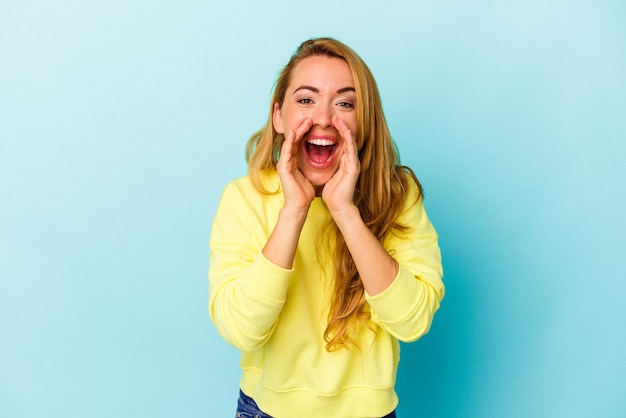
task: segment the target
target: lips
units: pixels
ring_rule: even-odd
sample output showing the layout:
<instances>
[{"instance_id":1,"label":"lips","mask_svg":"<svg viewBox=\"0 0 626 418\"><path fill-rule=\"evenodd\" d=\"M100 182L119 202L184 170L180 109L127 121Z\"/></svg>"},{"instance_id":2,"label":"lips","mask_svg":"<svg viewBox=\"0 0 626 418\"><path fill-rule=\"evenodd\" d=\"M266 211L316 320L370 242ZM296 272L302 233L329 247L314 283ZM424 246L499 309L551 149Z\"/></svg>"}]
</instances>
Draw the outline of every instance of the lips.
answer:
<instances>
[{"instance_id":1,"label":"lips","mask_svg":"<svg viewBox=\"0 0 626 418\"><path fill-rule=\"evenodd\" d=\"M338 147L336 139L331 136L315 136L305 139L304 149L306 150L307 162L313 167L319 169L323 169L332 165Z\"/></svg>"}]
</instances>

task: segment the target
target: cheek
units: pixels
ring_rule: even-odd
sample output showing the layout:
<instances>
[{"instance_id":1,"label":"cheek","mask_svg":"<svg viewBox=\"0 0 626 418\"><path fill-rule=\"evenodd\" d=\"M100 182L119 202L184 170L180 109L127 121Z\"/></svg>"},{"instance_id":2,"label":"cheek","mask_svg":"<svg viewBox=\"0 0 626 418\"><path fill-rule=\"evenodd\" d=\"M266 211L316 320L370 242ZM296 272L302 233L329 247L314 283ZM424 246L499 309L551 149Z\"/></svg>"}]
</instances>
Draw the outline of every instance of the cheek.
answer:
<instances>
[{"instance_id":1,"label":"cheek","mask_svg":"<svg viewBox=\"0 0 626 418\"><path fill-rule=\"evenodd\" d=\"M347 122L346 123L354 135L356 136L358 128L358 124L356 112L352 112L349 117L343 119Z\"/></svg>"},{"instance_id":2,"label":"cheek","mask_svg":"<svg viewBox=\"0 0 626 418\"><path fill-rule=\"evenodd\" d=\"M358 124L356 120L349 122L348 125L348 126L352 134L352 135L356 140L358 142L360 141L360 137L359 133ZM361 145L359 144L358 144L356 145Z\"/></svg>"},{"instance_id":3,"label":"cheek","mask_svg":"<svg viewBox=\"0 0 626 418\"><path fill-rule=\"evenodd\" d=\"M298 126L304 122L304 120L310 117L310 112L300 109L296 109L298 110L285 112L283 115L283 120L285 125L287 125L295 130Z\"/></svg>"}]
</instances>

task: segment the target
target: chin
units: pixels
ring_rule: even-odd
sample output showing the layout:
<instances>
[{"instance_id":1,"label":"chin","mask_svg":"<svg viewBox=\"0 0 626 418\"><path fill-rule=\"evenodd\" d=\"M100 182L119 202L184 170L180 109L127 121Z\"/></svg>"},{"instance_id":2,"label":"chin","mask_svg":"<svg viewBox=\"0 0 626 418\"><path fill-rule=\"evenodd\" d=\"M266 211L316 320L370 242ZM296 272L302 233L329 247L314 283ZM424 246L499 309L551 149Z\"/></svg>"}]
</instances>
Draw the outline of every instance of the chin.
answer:
<instances>
[{"instance_id":1,"label":"chin","mask_svg":"<svg viewBox=\"0 0 626 418\"><path fill-rule=\"evenodd\" d=\"M336 171L335 169L334 171L330 171L322 173L317 172L317 173L314 172L304 173L308 181L315 187L321 187L325 185L333 176Z\"/></svg>"},{"instance_id":2,"label":"chin","mask_svg":"<svg viewBox=\"0 0 626 418\"><path fill-rule=\"evenodd\" d=\"M307 178L310 182L315 188L319 188L322 187L328 182L329 178L327 179L309 178Z\"/></svg>"}]
</instances>

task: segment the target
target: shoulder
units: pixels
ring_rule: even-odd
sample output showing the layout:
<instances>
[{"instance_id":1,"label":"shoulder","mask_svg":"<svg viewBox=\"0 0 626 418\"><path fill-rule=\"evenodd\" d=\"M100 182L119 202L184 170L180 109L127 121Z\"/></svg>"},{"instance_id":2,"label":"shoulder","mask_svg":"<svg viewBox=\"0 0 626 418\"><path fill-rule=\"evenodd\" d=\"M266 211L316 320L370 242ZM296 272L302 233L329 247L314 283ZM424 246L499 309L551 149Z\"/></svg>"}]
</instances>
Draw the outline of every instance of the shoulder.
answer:
<instances>
[{"instance_id":1,"label":"shoulder","mask_svg":"<svg viewBox=\"0 0 626 418\"><path fill-rule=\"evenodd\" d=\"M244 205L256 206L265 204L276 199L282 199L282 195L280 187L280 182L276 172L263 172L258 181L265 191L259 190L250 177L248 176L241 177L231 181L224 187L220 200L222 205L230 206L243 204Z\"/></svg>"},{"instance_id":2,"label":"shoulder","mask_svg":"<svg viewBox=\"0 0 626 418\"><path fill-rule=\"evenodd\" d=\"M231 237L239 231L246 231L243 235L252 234L257 237L264 237L270 225L275 225L275 220L284 202L284 197L282 193L264 193L256 188L251 179L247 176L230 181L223 190L213 222L214 237ZM271 182L271 176L266 180Z\"/></svg>"},{"instance_id":3,"label":"shoulder","mask_svg":"<svg viewBox=\"0 0 626 418\"><path fill-rule=\"evenodd\" d=\"M404 204L405 208L410 207L416 205L421 205L423 200L423 192L422 187L414 173L411 171L405 171L403 168L400 172L402 187L404 190Z\"/></svg>"},{"instance_id":4,"label":"shoulder","mask_svg":"<svg viewBox=\"0 0 626 418\"><path fill-rule=\"evenodd\" d=\"M275 194L281 191L279 178L277 172L273 170L267 170L261 172L258 178L253 180L249 175L238 178L229 182L225 187L225 191L232 190L239 190L243 192L267 194ZM259 186L262 188L260 191Z\"/></svg>"},{"instance_id":5,"label":"shoulder","mask_svg":"<svg viewBox=\"0 0 626 418\"><path fill-rule=\"evenodd\" d=\"M238 194L246 194L246 192L251 193L254 189L254 187L248 176L244 176L230 181L226 185L223 190L222 195Z\"/></svg>"},{"instance_id":6,"label":"shoulder","mask_svg":"<svg viewBox=\"0 0 626 418\"><path fill-rule=\"evenodd\" d=\"M402 176L403 200L401 209L396 220L397 224L407 227L416 228L428 228L430 223L424 205L424 197L422 187L415 175L411 172L402 171Z\"/></svg>"}]
</instances>

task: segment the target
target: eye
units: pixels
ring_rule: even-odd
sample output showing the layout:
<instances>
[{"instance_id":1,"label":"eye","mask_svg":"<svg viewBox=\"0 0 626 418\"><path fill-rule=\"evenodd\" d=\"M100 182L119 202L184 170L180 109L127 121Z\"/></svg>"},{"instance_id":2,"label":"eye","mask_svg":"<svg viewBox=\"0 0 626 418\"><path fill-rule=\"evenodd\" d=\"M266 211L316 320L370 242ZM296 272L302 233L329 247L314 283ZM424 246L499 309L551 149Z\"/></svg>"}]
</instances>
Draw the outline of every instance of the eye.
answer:
<instances>
[{"instance_id":1,"label":"eye","mask_svg":"<svg viewBox=\"0 0 626 418\"><path fill-rule=\"evenodd\" d=\"M297 102L304 105L308 105L313 104L313 100L309 98L300 98L302 99L298 99Z\"/></svg>"},{"instance_id":2,"label":"eye","mask_svg":"<svg viewBox=\"0 0 626 418\"><path fill-rule=\"evenodd\" d=\"M338 106L345 109L353 109L354 107L353 103L346 101L342 101L337 103Z\"/></svg>"}]
</instances>

